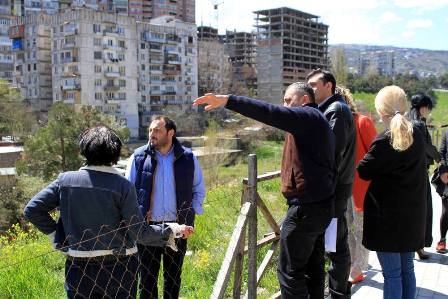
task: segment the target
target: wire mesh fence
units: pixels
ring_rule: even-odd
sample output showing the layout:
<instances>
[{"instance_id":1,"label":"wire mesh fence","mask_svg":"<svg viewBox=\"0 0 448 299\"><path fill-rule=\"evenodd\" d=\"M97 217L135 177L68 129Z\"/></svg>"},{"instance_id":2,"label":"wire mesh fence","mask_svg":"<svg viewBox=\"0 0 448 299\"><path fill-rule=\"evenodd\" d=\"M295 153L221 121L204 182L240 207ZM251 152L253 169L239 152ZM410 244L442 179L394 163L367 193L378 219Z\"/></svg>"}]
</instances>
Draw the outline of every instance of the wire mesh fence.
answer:
<instances>
[{"instance_id":1,"label":"wire mesh fence","mask_svg":"<svg viewBox=\"0 0 448 299\"><path fill-rule=\"evenodd\" d=\"M50 248L48 237L34 232L18 229L2 238L0 248L0 298L59 298L67 296L71 298L162 298L206 298L210 296L232 231L241 206L242 183L231 182L209 190L204 205L204 215L196 216L195 227L196 233L187 240L180 238L176 239L177 252L173 249L140 244L135 248L131 240L140 238L147 224L142 222L124 223L115 228L102 224L79 233L82 237L76 241L72 236L66 236L63 243L58 245L58 249ZM273 209L276 220L280 220L286 208L279 192L279 181L260 182L259 189L268 206ZM271 294L277 287L275 271L266 275L260 285L269 289ZM260 220L258 234L260 239L270 231L268 224ZM167 223L150 223L163 226Z\"/></svg>"}]
</instances>

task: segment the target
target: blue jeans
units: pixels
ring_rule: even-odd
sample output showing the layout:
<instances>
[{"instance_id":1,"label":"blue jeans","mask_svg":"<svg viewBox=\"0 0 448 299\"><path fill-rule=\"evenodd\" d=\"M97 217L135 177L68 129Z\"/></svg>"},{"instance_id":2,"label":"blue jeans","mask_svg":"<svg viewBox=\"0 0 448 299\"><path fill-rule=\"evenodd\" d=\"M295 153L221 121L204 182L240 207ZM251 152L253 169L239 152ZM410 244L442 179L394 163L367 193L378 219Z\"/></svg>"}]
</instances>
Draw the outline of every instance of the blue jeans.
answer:
<instances>
[{"instance_id":1,"label":"blue jeans","mask_svg":"<svg viewBox=\"0 0 448 299\"><path fill-rule=\"evenodd\" d=\"M404 252L400 253L390 252L377 252L378 259L381 265L384 278L384 292L383 299L415 299L416 293L416 283L413 260L414 252Z\"/></svg>"}]
</instances>

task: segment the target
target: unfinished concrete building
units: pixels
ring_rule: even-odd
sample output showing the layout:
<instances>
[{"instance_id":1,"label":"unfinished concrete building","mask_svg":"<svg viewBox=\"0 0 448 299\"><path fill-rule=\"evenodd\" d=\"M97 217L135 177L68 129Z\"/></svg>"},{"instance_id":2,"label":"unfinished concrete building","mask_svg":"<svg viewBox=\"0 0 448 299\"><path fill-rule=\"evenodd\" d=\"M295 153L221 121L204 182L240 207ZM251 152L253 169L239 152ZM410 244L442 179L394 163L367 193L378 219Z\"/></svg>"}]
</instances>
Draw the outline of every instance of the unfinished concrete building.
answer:
<instances>
[{"instance_id":1,"label":"unfinished concrete building","mask_svg":"<svg viewBox=\"0 0 448 299\"><path fill-rule=\"evenodd\" d=\"M256 53L256 34L247 32L227 31L226 32L222 39L225 44L227 52L230 58L230 62L232 63L233 73L233 78L248 89L256 90L256 85L257 81L255 65Z\"/></svg>"},{"instance_id":2,"label":"unfinished concrete building","mask_svg":"<svg viewBox=\"0 0 448 299\"><path fill-rule=\"evenodd\" d=\"M197 27L197 32L198 40L201 41L217 41L218 39L218 30L215 28L207 26L201 26Z\"/></svg>"},{"instance_id":3,"label":"unfinished concrete building","mask_svg":"<svg viewBox=\"0 0 448 299\"><path fill-rule=\"evenodd\" d=\"M257 39L257 72L258 80L257 85L258 97L265 100L275 103L279 103L287 86L294 82L305 80L306 75L312 70L318 68L327 68L328 62L328 25L319 22L319 17L311 14L285 7L274 9L255 11L256 17Z\"/></svg>"}]
</instances>

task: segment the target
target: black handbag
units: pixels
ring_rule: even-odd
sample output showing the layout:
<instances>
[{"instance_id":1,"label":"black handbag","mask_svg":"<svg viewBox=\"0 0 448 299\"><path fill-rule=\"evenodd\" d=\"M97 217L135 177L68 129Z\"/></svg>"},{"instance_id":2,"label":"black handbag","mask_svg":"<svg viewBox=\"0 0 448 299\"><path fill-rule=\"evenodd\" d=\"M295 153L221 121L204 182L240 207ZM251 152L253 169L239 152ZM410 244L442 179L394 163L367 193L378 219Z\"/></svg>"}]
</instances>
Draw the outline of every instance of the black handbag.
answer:
<instances>
[{"instance_id":1,"label":"black handbag","mask_svg":"<svg viewBox=\"0 0 448 299\"><path fill-rule=\"evenodd\" d=\"M434 170L433 177L432 175L431 182L432 184L435 188L437 193L442 197L444 194L445 188L446 186L442 181L440 177L439 167L436 167Z\"/></svg>"}]
</instances>

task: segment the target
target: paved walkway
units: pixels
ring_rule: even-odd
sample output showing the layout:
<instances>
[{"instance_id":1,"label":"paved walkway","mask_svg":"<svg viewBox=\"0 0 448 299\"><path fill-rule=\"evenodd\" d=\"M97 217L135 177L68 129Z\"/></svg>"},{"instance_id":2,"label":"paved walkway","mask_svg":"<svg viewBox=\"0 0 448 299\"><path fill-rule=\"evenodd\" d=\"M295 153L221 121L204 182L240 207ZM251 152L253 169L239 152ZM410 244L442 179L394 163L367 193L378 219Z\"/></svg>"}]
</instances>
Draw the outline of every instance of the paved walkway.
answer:
<instances>
[{"instance_id":1,"label":"paved walkway","mask_svg":"<svg viewBox=\"0 0 448 299\"><path fill-rule=\"evenodd\" d=\"M434 216L433 223L433 235L434 241L432 247L424 250L430 253L431 258L424 261L420 261L417 256L414 262L417 284L417 299L448 299L448 254L439 254L435 252L435 247L440 238L439 223L441 208L441 202L440 197L432 190ZM383 296L383 284L384 282L379 263L376 256L376 253L372 252L369 259L369 271L368 269L366 280L359 284L355 285L352 289L352 299L381 299Z\"/></svg>"}]
</instances>

